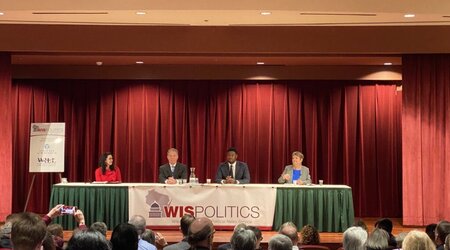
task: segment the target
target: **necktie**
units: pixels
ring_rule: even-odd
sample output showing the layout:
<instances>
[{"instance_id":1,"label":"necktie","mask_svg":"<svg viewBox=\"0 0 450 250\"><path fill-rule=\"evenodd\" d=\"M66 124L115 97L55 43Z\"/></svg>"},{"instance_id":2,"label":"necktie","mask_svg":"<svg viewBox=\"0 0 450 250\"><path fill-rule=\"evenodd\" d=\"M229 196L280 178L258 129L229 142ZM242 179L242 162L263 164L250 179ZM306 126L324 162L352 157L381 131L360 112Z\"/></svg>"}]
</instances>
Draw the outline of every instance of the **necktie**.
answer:
<instances>
[{"instance_id":1,"label":"necktie","mask_svg":"<svg viewBox=\"0 0 450 250\"><path fill-rule=\"evenodd\" d=\"M230 164L229 172L229 176L231 176L231 178L234 178L233 171L233 166L234 165Z\"/></svg>"}]
</instances>

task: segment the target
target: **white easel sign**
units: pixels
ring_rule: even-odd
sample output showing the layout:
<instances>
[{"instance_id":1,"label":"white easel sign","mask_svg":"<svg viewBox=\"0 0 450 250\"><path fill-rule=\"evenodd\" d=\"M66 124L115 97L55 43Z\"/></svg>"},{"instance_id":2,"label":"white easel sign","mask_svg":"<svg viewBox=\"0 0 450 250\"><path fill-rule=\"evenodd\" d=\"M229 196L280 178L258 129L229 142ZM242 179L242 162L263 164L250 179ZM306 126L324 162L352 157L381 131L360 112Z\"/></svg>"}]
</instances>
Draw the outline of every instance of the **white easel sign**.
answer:
<instances>
[{"instance_id":1,"label":"white easel sign","mask_svg":"<svg viewBox=\"0 0 450 250\"><path fill-rule=\"evenodd\" d=\"M64 155L65 133L65 123L31 123L30 143L29 172L64 172Z\"/></svg>"}]
</instances>

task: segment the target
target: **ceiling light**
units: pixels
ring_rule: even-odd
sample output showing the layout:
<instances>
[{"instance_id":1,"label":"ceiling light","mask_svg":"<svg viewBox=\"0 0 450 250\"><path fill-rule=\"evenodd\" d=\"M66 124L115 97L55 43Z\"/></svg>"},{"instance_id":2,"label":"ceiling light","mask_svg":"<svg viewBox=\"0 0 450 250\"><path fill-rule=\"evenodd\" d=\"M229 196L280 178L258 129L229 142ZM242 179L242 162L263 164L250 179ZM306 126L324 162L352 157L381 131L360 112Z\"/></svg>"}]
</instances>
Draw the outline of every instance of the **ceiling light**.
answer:
<instances>
[{"instance_id":1,"label":"ceiling light","mask_svg":"<svg viewBox=\"0 0 450 250\"><path fill-rule=\"evenodd\" d=\"M142 61L136 61L136 64L144 64L144 62Z\"/></svg>"},{"instance_id":2,"label":"ceiling light","mask_svg":"<svg viewBox=\"0 0 450 250\"><path fill-rule=\"evenodd\" d=\"M265 11L260 13L262 15L271 15L271 12Z\"/></svg>"},{"instance_id":3,"label":"ceiling light","mask_svg":"<svg viewBox=\"0 0 450 250\"><path fill-rule=\"evenodd\" d=\"M407 18L411 18L415 17L415 14L405 14L404 17Z\"/></svg>"},{"instance_id":4,"label":"ceiling light","mask_svg":"<svg viewBox=\"0 0 450 250\"><path fill-rule=\"evenodd\" d=\"M258 62L255 64L260 65L264 65L266 63L262 62Z\"/></svg>"},{"instance_id":5,"label":"ceiling light","mask_svg":"<svg viewBox=\"0 0 450 250\"><path fill-rule=\"evenodd\" d=\"M385 62L384 65L387 66L394 64L391 62Z\"/></svg>"},{"instance_id":6,"label":"ceiling light","mask_svg":"<svg viewBox=\"0 0 450 250\"><path fill-rule=\"evenodd\" d=\"M148 14L146 12L142 11L138 11L137 10L136 15L143 15Z\"/></svg>"},{"instance_id":7,"label":"ceiling light","mask_svg":"<svg viewBox=\"0 0 450 250\"><path fill-rule=\"evenodd\" d=\"M96 64L98 66L100 66L104 63L101 61L97 61Z\"/></svg>"}]
</instances>

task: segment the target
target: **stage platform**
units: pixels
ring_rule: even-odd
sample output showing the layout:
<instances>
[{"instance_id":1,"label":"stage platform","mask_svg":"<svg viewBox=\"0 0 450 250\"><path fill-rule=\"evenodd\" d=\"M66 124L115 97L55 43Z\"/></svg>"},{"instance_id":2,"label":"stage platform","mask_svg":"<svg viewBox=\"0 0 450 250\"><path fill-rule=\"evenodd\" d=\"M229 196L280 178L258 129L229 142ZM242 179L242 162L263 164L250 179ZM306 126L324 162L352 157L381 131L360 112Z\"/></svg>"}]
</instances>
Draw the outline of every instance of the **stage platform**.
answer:
<instances>
[{"instance_id":1,"label":"stage platform","mask_svg":"<svg viewBox=\"0 0 450 250\"><path fill-rule=\"evenodd\" d=\"M320 237L321 245L328 246L331 250L335 250L342 246L342 233L320 233ZM161 233L162 233L165 238L169 244L179 242L182 238L181 232L174 230L154 230ZM229 242L232 235L232 231L216 231L214 238L214 250L218 245ZM409 227L403 226L401 222L401 217L392 219L394 225L393 234L396 235L402 232L408 232L415 229L420 230L424 230L424 227ZM262 241L264 249L267 249L267 244L271 237L278 232L272 231L263 231L262 233L263 237L263 241ZM369 233L373 230L375 222L377 221L377 218L364 218L362 219L368 227ZM64 240L68 241L72 235L72 231L64 231ZM107 235L108 239L109 239L112 232L108 231ZM356 217L355 221L359 219Z\"/></svg>"}]
</instances>

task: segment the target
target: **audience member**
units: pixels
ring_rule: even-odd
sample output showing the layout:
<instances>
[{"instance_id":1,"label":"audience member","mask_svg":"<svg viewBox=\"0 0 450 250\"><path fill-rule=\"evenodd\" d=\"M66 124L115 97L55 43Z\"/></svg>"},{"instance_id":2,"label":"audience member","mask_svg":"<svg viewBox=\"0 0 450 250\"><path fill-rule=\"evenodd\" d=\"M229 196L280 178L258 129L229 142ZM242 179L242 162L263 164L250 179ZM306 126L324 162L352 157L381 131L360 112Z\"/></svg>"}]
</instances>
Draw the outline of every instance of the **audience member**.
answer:
<instances>
[{"instance_id":1,"label":"audience member","mask_svg":"<svg viewBox=\"0 0 450 250\"><path fill-rule=\"evenodd\" d=\"M366 224L362 219L359 219L355 221L353 225L354 226L360 227L364 229L367 233L367 234L369 233L368 228Z\"/></svg>"},{"instance_id":2,"label":"audience member","mask_svg":"<svg viewBox=\"0 0 450 250\"><path fill-rule=\"evenodd\" d=\"M389 246L393 247L393 248L397 247L397 243L396 242L395 237L392 233L393 228L393 224L391 220L387 218L384 218L379 220L375 223L375 227L378 228L385 230L388 233L389 237L388 242Z\"/></svg>"},{"instance_id":3,"label":"audience member","mask_svg":"<svg viewBox=\"0 0 450 250\"><path fill-rule=\"evenodd\" d=\"M53 239L53 235L47 230L46 229L46 234L42 243L42 249L45 250L56 250L56 246L54 241Z\"/></svg>"},{"instance_id":4,"label":"audience member","mask_svg":"<svg viewBox=\"0 0 450 250\"><path fill-rule=\"evenodd\" d=\"M6 217L5 222L1 229L2 235L0 239L0 249L3 248L10 249L12 248L11 237L11 233L12 225L16 218L17 218L19 214L11 214Z\"/></svg>"},{"instance_id":5,"label":"audience member","mask_svg":"<svg viewBox=\"0 0 450 250\"><path fill-rule=\"evenodd\" d=\"M445 240L445 244L443 245L445 245L444 250L450 250L450 234L448 234Z\"/></svg>"},{"instance_id":6,"label":"audience member","mask_svg":"<svg viewBox=\"0 0 450 250\"><path fill-rule=\"evenodd\" d=\"M155 233L150 229L146 229L142 235L141 234L141 239L146 241L150 243L151 244L155 245L156 244L155 241Z\"/></svg>"},{"instance_id":7,"label":"audience member","mask_svg":"<svg viewBox=\"0 0 450 250\"><path fill-rule=\"evenodd\" d=\"M139 215L135 215L130 218L128 223L134 226L138 234L138 242L139 250L156 250L156 246L142 239L141 236L145 231L146 227L146 221L144 217Z\"/></svg>"},{"instance_id":8,"label":"audience member","mask_svg":"<svg viewBox=\"0 0 450 250\"><path fill-rule=\"evenodd\" d=\"M183 235L183 239L180 242L164 247L164 250L175 250L179 249L182 250L186 250L190 248L190 246L187 240L188 235L189 227L191 224L195 219L195 217L189 214L185 214L180 220L180 229Z\"/></svg>"},{"instance_id":9,"label":"audience member","mask_svg":"<svg viewBox=\"0 0 450 250\"><path fill-rule=\"evenodd\" d=\"M308 224L303 227L300 233L301 237L301 244L304 245L319 245L320 243L320 238L319 233L315 227L311 225Z\"/></svg>"},{"instance_id":10,"label":"audience member","mask_svg":"<svg viewBox=\"0 0 450 250\"><path fill-rule=\"evenodd\" d=\"M409 233L405 232L402 232L398 234L395 238L397 244L397 248L400 249L402 248L402 246L404 239L407 235Z\"/></svg>"},{"instance_id":11,"label":"audience member","mask_svg":"<svg viewBox=\"0 0 450 250\"><path fill-rule=\"evenodd\" d=\"M288 236L281 234L276 234L269 240L268 245L268 249L271 250L289 250L293 249L293 246L292 241Z\"/></svg>"},{"instance_id":12,"label":"audience member","mask_svg":"<svg viewBox=\"0 0 450 250\"><path fill-rule=\"evenodd\" d=\"M24 213L19 213L15 219L12 225L11 234L11 240L13 249L27 250L31 250L38 249L42 246L42 243L46 235L46 225L43 221L41 217L33 213L26 212Z\"/></svg>"},{"instance_id":13,"label":"audience member","mask_svg":"<svg viewBox=\"0 0 450 250\"><path fill-rule=\"evenodd\" d=\"M255 235L252 230L244 228L243 228L234 233L231 242L232 248L230 249L237 250L255 250L256 248L256 243L257 239Z\"/></svg>"},{"instance_id":14,"label":"audience member","mask_svg":"<svg viewBox=\"0 0 450 250\"><path fill-rule=\"evenodd\" d=\"M254 249L259 250L261 250L262 249L261 244L261 242L263 239L261 230L257 227L253 226L247 226L246 228L253 231L255 235L257 240L256 243L256 248Z\"/></svg>"},{"instance_id":15,"label":"audience member","mask_svg":"<svg viewBox=\"0 0 450 250\"><path fill-rule=\"evenodd\" d=\"M389 234L384 230L376 227L368 237L366 243L366 249L368 250L372 250L379 249L377 250L386 249L389 247L388 241L389 239Z\"/></svg>"},{"instance_id":16,"label":"audience member","mask_svg":"<svg viewBox=\"0 0 450 250\"><path fill-rule=\"evenodd\" d=\"M106 237L107 229L107 225L103 222L94 222L92 225L91 223L90 230L99 232L100 233Z\"/></svg>"},{"instance_id":17,"label":"audience member","mask_svg":"<svg viewBox=\"0 0 450 250\"><path fill-rule=\"evenodd\" d=\"M435 231L437 224L433 224L435 223L431 224L430 224L426 226L425 231L426 233L430 238L432 240L434 244L436 244L435 241Z\"/></svg>"},{"instance_id":18,"label":"audience member","mask_svg":"<svg viewBox=\"0 0 450 250\"><path fill-rule=\"evenodd\" d=\"M446 237L450 234L450 222L446 221L441 221L437 224L435 232L435 241L437 248L437 250L443 250Z\"/></svg>"},{"instance_id":19,"label":"audience member","mask_svg":"<svg viewBox=\"0 0 450 250\"><path fill-rule=\"evenodd\" d=\"M298 250L298 243L299 241L298 230L296 226L293 222L287 222L283 224L282 224L278 232L281 234L286 236L291 239L292 243L292 249L294 250Z\"/></svg>"},{"instance_id":20,"label":"audience member","mask_svg":"<svg viewBox=\"0 0 450 250\"><path fill-rule=\"evenodd\" d=\"M405 238L403 242L402 249L405 250L435 250L435 246L433 242L425 232L417 231L418 230L414 230L410 232L409 232Z\"/></svg>"},{"instance_id":21,"label":"audience member","mask_svg":"<svg viewBox=\"0 0 450 250\"><path fill-rule=\"evenodd\" d=\"M246 224L242 223L240 223L236 225L233 230L233 234L231 238L230 237L230 242L223 244L222 244L218 246L218 250L228 250L232 249L231 243L234 233L235 233L240 230L244 228L246 228Z\"/></svg>"},{"instance_id":22,"label":"audience member","mask_svg":"<svg viewBox=\"0 0 450 250\"><path fill-rule=\"evenodd\" d=\"M138 248L139 236L135 226L131 224L127 223L122 223L118 225L114 228L114 229L111 236L112 250L137 250ZM141 250L141 248L138 249Z\"/></svg>"},{"instance_id":23,"label":"audience member","mask_svg":"<svg viewBox=\"0 0 450 250\"><path fill-rule=\"evenodd\" d=\"M47 226L47 229L51 235L57 250L59 250L63 249L64 243L63 229L61 225L59 224L51 224Z\"/></svg>"},{"instance_id":24,"label":"audience member","mask_svg":"<svg viewBox=\"0 0 450 250\"><path fill-rule=\"evenodd\" d=\"M363 228L358 226L354 226L349 228L344 232L343 237L343 246L344 250L364 250L365 248L365 244L368 237L367 231Z\"/></svg>"},{"instance_id":25,"label":"audience member","mask_svg":"<svg viewBox=\"0 0 450 250\"><path fill-rule=\"evenodd\" d=\"M111 249L108 242L104 236L100 233L96 231L88 230L80 230L76 233L74 233L68 243L67 250L109 250Z\"/></svg>"},{"instance_id":26,"label":"audience member","mask_svg":"<svg viewBox=\"0 0 450 250\"><path fill-rule=\"evenodd\" d=\"M191 246L192 250L212 250L213 241L215 230L212 221L208 218L202 217L204 218L196 218L191 224L189 228L188 235L188 242Z\"/></svg>"}]
</instances>

